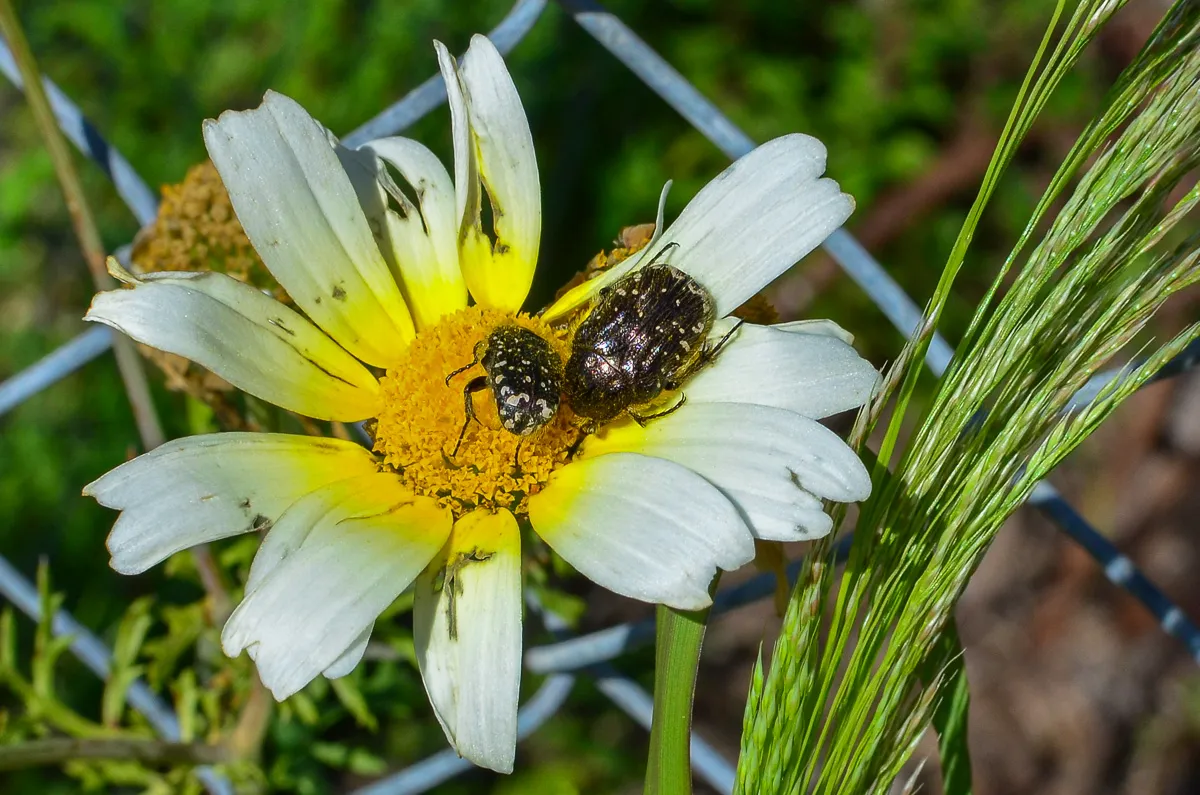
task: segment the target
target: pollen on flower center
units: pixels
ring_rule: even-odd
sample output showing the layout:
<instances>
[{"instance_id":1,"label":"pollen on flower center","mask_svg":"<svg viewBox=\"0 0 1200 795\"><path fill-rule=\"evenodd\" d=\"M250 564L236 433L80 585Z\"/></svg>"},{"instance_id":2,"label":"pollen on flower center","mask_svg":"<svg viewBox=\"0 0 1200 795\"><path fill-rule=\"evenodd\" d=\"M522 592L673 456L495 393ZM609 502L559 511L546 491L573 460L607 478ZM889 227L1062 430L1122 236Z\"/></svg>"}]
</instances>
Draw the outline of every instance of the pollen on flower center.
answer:
<instances>
[{"instance_id":1,"label":"pollen on flower center","mask_svg":"<svg viewBox=\"0 0 1200 795\"><path fill-rule=\"evenodd\" d=\"M465 418L463 389L472 379L485 374L479 363L445 383L446 376L472 361L476 346L501 324L516 324L539 334L565 361L568 350L565 335L533 317L471 307L447 316L432 327L422 330L406 349L403 360L380 380L384 403L376 422L374 449L416 492L434 497L458 516L479 507L503 507L523 513L525 497L538 492L553 470L566 463L579 435L569 408L561 406L552 420L532 435L521 437L501 428L492 390L486 388L473 394L473 404L478 421L469 423L457 453L450 458Z\"/></svg>"}]
</instances>

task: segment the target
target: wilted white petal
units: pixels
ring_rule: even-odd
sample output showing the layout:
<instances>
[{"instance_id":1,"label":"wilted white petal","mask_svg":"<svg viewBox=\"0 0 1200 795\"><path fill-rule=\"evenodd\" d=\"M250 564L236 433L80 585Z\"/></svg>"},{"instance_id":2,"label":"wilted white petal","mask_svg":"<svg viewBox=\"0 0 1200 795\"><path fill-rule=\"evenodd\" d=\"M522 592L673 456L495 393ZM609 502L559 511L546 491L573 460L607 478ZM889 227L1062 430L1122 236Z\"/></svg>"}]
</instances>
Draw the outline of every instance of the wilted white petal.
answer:
<instances>
[{"instance_id":1,"label":"wilted white petal","mask_svg":"<svg viewBox=\"0 0 1200 795\"><path fill-rule=\"evenodd\" d=\"M452 519L432 498L414 496L392 473L377 473L334 484L305 498L306 506L294 507L307 519L321 513L310 506L323 502L327 508L297 548L284 556L247 595L224 626L222 648L232 657L251 646L262 683L279 699L287 698L339 661L381 613L411 583L447 540Z\"/></svg>"},{"instance_id":2,"label":"wilted white petal","mask_svg":"<svg viewBox=\"0 0 1200 795\"><path fill-rule=\"evenodd\" d=\"M758 405L731 403L694 404L688 402L673 414L651 421L643 428L629 421L609 426L586 442L583 451L586 460L592 456L608 457L611 453L630 452L670 460L700 475L717 487L736 505L758 539L791 541L823 537L833 526L817 497L845 502L862 500L869 496L871 485L866 468L844 441L816 422L786 410Z\"/></svg>"},{"instance_id":3,"label":"wilted white petal","mask_svg":"<svg viewBox=\"0 0 1200 795\"><path fill-rule=\"evenodd\" d=\"M414 635L418 662L434 711L449 740L461 756L478 765L505 773L512 771L516 741L517 709L521 668L521 565L519 528L511 512L478 510L459 519L444 550L417 580L414 607Z\"/></svg>"},{"instance_id":4,"label":"wilted white petal","mask_svg":"<svg viewBox=\"0 0 1200 795\"><path fill-rule=\"evenodd\" d=\"M826 333L832 325L795 325L763 326L746 323L737 330L712 361L685 383L683 390L689 405L704 403L751 403L785 409L813 419L819 419L863 405L872 395L879 381L879 373L849 345L840 338ZM727 321L710 336L710 341L719 340Z\"/></svg>"},{"instance_id":5,"label":"wilted white petal","mask_svg":"<svg viewBox=\"0 0 1200 795\"><path fill-rule=\"evenodd\" d=\"M708 590L717 569L734 570L754 558L753 540L735 506L705 479L682 466L663 459L628 453L616 453L574 461L551 474L545 489L529 498L529 517L536 532L573 567L608 590L648 602L663 603L682 610L702 609L712 603Z\"/></svg>"},{"instance_id":6,"label":"wilted white petal","mask_svg":"<svg viewBox=\"0 0 1200 795\"><path fill-rule=\"evenodd\" d=\"M352 184L336 154L327 131L291 98L269 91L259 109L227 113L204 123L204 140L244 230L266 266L302 310L353 355L377 367L393 364L414 332L411 317L370 230Z\"/></svg>"},{"instance_id":7,"label":"wilted white petal","mask_svg":"<svg viewBox=\"0 0 1200 795\"><path fill-rule=\"evenodd\" d=\"M266 529L298 499L337 480L377 471L377 465L372 454L358 445L334 439L263 433L222 433L173 440L112 470L84 488L83 494L94 497L101 505L122 511L107 541L114 569L123 574L139 574L174 553L192 546L249 531Z\"/></svg>"},{"instance_id":8,"label":"wilted white petal","mask_svg":"<svg viewBox=\"0 0 1200 795\"><path fill-rule=\"evenodd\" d=\"M84 319L108 325L149 346L185 357L216 373L241 390L279 406L318 419L357 421L373 416L379 408L379 384L366 368L299 314L260 291L221 273L155 273L140 278L133 288L97 293Z\"/></svg>"},{"instance_id":9,"label":"wilted white petal","mask_svg":"<svg viewBox=\"0 0 1200 795\"><path fill-rule=\"evenodd\" d=\"M513 311L520 308L532 283L540 242L541 220L540 187L531 133L520 99L500 54L486 37L475 35L459 67L443 45L436 43L439 63L448 90L454 132L456 204L459 212L459 256L467 286L477 303L485 307ZM484 192L491 205L491 229L484 229L482 207Z\"/></svg>"}]
</instances>

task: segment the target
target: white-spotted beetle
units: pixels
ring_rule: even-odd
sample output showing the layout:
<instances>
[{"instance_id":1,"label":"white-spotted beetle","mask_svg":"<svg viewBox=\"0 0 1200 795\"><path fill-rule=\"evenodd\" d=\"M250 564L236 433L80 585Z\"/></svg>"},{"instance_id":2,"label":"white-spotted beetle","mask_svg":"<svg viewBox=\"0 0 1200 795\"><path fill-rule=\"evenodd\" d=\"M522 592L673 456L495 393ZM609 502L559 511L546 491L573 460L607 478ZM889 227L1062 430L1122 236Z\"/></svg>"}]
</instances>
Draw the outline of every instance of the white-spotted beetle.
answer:
<instances>
[{"instance_id":1,"label":"white-spotted beetle","mask_svg":"<svg viewBox=\"0 0 1200 795\"><path fill-rule=\"evenodd\" d=\"M491 331L486 339L475 344L473 361L449 374L445 379L447 386L453 377L481 363L486 374L472 379L464 387L464 422L451 456L456 455L471 420L476 420L471 394L486 388L492 389L502 427L516 436L528 436L548 423L559 408L562 374L561 359L550 343L533 331L514 324L503 324Z\"/></svg>"},{"instance_id":2,"label":"white-spotted beetle","mask_svg":"<svg viewBox=\"0 0 1200 795\"><path fill-rule=\"evenodd\" d=\"M670 413L682 405L683 397L671 408L649 415L638 415L629 408L654 401L663 391L678 389L688 377L713 359L741 323L712 346L705 341L715 321L715 302L706 288L684 272L658 259L676 245L670 243L652 262L624 276L599 291L595 305L575 331L562 382L567 401L575 413L596 423L606 422L625 412L640 423Z\"/></svg>"}]
</instances>

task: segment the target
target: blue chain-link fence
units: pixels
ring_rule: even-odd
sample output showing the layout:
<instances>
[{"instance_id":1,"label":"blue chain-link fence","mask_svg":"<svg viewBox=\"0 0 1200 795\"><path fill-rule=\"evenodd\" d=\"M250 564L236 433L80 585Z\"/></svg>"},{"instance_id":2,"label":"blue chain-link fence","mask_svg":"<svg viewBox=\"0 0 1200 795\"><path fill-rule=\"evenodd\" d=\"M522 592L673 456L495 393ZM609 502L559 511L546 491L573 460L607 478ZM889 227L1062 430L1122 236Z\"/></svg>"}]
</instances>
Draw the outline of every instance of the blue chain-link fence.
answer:
<instances>
[{"instance_id":1,"label":"blue chain-link fence","mask_svg":"<svg viewBox=\"0 0 1200 795\"><path fill-rule=\"evenodd\" d=\"M648 730L652 712L652 697L640 685L614 671L608 661L654 640L653 621L627 623L573 638L560 618L531 602L529 612L539 615L557 642L527 649L523 660L528 673L545 677L540 689L519 709L518 736L525 739L565 704L577 676L590 677L601 693ZM591 0L558 0L560 6L589 34L732 160L747 154L756 144L618 18ZM1200 663L1200 629L1127 558L1100 534L1047 482L1037 486L1028 501L1096 560L1110 580L1140 601L1156 618L1164 631L1182 641ZM158 210L155 195L121 154L108 144L65 94L47 79L44 86L64 134L111 178L120 195L140 224L152 223ZM920 309L871 255L845 230L838 230L823 244L826 251L863 290L903 336L913 333L924 322ZM0 384L0 417L109 350L113 339L109 329L95 326ZM343 139L351 147L378 137L397 134L446 101L446 91L440 75L435 75ZM470 769L471 765L447 749L356 791L355 795L416 795ZM64 610L52 618L53 634L72 638L70 651L100 678L109 676L111 653L99 639ZM549 0L518 0L489 36L503 54L513 49L539 20ZM735 777L733 764L697 735L690 746L695 774L718 792L731 794ZM140 679L129 690L128 701L164 739L178 740L180 728L171 709ZM34 584L0 555L0 593L33 620L40 620L40 602ZM774 593L773 576L764 574L716 595L713 617ZM1200 344L1194 343L1160 372L1155 380L1174 376L1200 365ZM924 364L940 377L954 351L940 335L933 338ZM1122 368L1097 375L1074 397L1073 408L1092 401L1104 385L1126 371ZM232 795L231 783L213 769L201 769L201 779L212 795ZM0 71L20 88L21 81L8 46L0 39ZM841 555L849 549L848 537L837 546ZM788 572L794 578L800 564L794 561Z\"/></svg>"}]
</instances>

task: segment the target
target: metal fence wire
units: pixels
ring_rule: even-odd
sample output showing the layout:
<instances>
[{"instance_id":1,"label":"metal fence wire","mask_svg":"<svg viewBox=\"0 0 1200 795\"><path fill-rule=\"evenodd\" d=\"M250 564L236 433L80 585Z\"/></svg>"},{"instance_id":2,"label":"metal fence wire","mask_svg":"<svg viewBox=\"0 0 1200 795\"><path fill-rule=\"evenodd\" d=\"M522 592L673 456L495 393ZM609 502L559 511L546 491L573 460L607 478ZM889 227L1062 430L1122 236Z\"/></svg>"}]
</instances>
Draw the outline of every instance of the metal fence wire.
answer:
<instances>
[{"instance_id":1,"label":"metal fence wire","mask_svg":"<svg viewBox=\"0 0 1200 795\"><path fill-rule=\"evenodd\" d=\"M529 606L557 641L525 650L525 671L546 679L519 711L518 736L523 740L563 706L578 676L588 676L602 693L647 730L650 724L653 697L635 682L615 672L609 661L654 639L653 621L627 623L572 638L563 620L531 600ZM747 154L756 144L617 17L592 0L557 0L574 21L732 160ZM1108 579L1131 594L1155 616L1163 630L1183 642L1195 660L1200 663L1200 629L1124 555L1090 525L1049 483L1041 482L1028 501L1099 563ZM106 141L57 86L47 79L43 80L56 118L67 137L111 178L119 194L141 225L153 222L158 208L155 195L124 157ZM924 322L920 309L880 265L846 230L838 229L824 242L825 250L863 290L903 336L913 333ZM110 330L95 326L0 384L0 417L110 349ZM350 147L378 137L399 133L447 100L441 76L435 75L343 138ZM472 768L448 748L356 791L353 795L416 795ZM101 679L109 676L111 651L65 610L52 617L53 634L72 638L70 651ZM503 55L516 47L544 13L549 0L518 0L489 36ZM696 734L691 741L691 762L696 775L719 793L733 792L735 767ZM140 679L129 690L128 701L164 739L178 740L180 727L170 707ZM41 620L39 598L34 584L0 555L0 593L33 620ZM774 589L773 575L761 575L716 595L713 617L770 595ZM935 376L942 375L954 351L940 335L935 335L924 362ZM1198 366L1200 345L1194 343L1159 372L1155 379L1169 378ZM1127 370L1120 368L1097 375L1074 397L1073 408L1094 400L1102 387ZM201 768L200 779L212 795L233 795L231 783L215 769ZM22 83L7 44L0 38L0 71L20 89ZM849 537L837 546L841 558L849 548ZM793 579L799 568L798 560L788 568Z\"/></svg>"}]
</instances>

